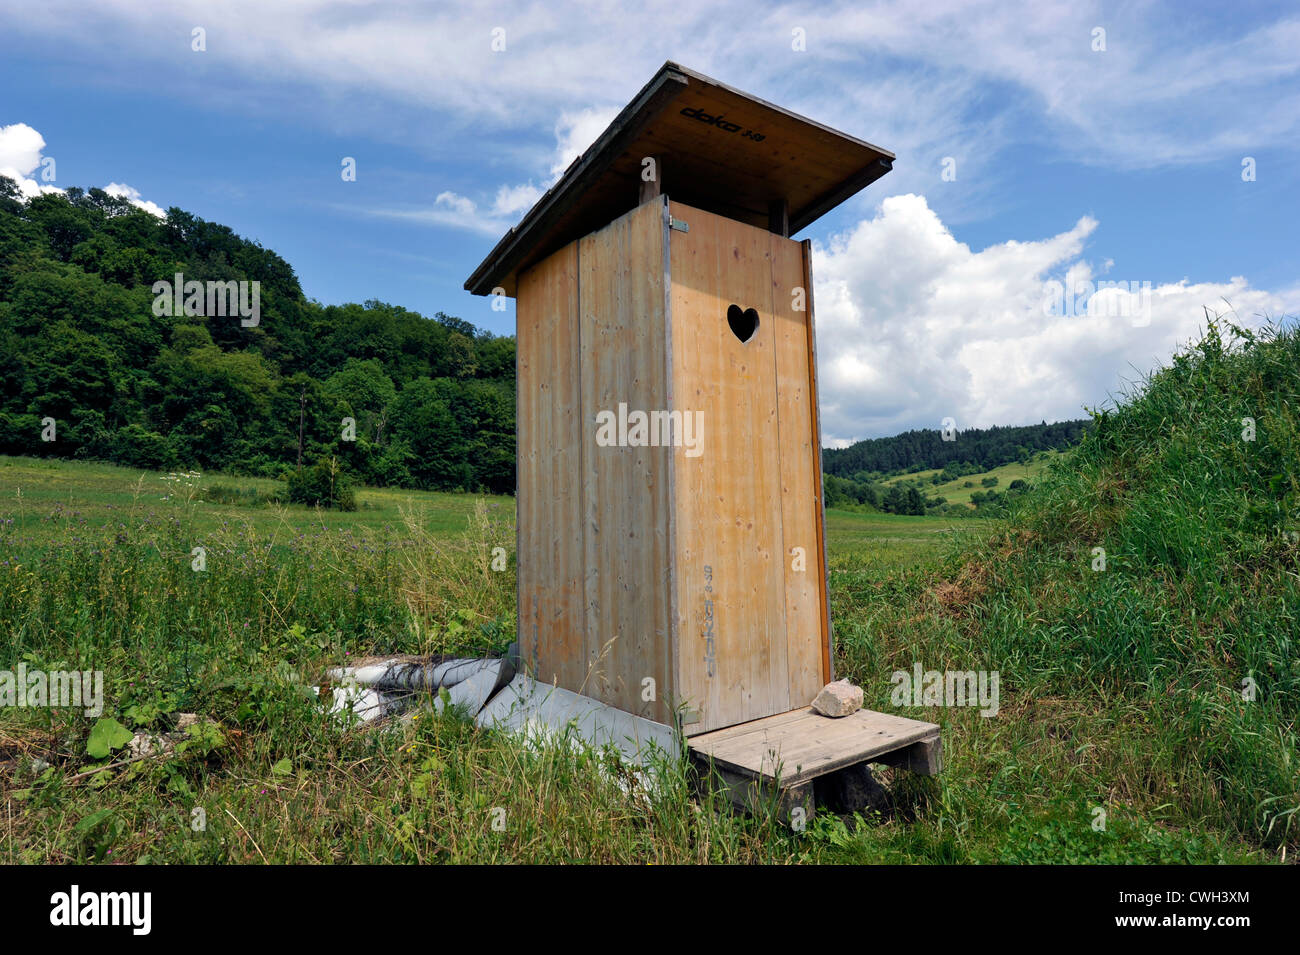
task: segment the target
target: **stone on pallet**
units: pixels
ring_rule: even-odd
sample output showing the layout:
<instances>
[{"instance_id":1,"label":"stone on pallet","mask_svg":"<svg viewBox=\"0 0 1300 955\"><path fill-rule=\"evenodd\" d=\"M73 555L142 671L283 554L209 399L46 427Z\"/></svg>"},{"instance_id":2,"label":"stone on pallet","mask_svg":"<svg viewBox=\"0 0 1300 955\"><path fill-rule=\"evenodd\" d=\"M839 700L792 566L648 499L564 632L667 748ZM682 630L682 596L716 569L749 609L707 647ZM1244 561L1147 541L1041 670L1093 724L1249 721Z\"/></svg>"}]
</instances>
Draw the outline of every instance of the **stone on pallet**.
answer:
<instances>
[{"instance_id":1,"label":"stone on pallet","mask_svg":"<svg viewBox=\"0 0 1300 955\"><path fill-rule=\"evenodd\" d=\"M813 709L825 716L837 718L851 715L862 707L864 695L861 688L853 685L846 680L839 680L825 685L812 703Z\"/></svg>"}]
</instances>

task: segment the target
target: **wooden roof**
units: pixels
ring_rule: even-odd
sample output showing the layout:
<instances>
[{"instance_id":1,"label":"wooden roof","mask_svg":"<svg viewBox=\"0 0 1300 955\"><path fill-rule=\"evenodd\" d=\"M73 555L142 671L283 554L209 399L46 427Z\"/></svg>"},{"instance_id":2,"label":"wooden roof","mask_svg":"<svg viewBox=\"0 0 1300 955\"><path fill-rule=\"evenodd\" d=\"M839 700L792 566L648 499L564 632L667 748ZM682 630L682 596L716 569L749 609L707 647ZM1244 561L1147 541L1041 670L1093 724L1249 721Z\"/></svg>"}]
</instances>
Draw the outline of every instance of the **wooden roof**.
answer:
<instances>
[{"instance_id":1,"label":"wooden roof","mask_svg":"<svg viewBox=\"0 0 1300 955\"><path fill-rule=\"evenodd\" d=\"M562 177L498 243L465 283L466 290L484 296L499 286L513 297L518 273L575 239L600 228L638 204L643 157L657 157L660 191L683 203L766 228L773 202L787 202L789 234L794 234L889 171L895 158L892 153L797 115L668 61L587 151L571 164Z\"/></svg>"}]
</instances>

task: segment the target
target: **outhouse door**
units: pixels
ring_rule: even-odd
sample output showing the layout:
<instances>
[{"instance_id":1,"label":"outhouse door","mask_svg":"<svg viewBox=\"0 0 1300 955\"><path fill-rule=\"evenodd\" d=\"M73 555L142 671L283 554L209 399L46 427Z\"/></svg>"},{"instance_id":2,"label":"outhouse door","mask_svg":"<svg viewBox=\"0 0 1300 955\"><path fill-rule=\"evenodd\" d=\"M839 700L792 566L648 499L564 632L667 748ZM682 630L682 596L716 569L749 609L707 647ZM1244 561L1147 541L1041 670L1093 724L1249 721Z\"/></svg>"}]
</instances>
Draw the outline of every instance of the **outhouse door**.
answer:
<instances>
[{"instance_id":1,"label":"outhouse door","mask_svg":"<svg viewBox=\"0 0 1300 955\"><path fill-rule=\"evenodd\" d=\"M789 711L810 702L830 674L826 612L820 470L806 246L760 228L672 202L669 214L687 229L670 229L670 299L673 408L698 413L701 426L698 453L676 448L674 474L679 694L685 707L684 730L693 734Z\"/></svg>"}]
</instances>

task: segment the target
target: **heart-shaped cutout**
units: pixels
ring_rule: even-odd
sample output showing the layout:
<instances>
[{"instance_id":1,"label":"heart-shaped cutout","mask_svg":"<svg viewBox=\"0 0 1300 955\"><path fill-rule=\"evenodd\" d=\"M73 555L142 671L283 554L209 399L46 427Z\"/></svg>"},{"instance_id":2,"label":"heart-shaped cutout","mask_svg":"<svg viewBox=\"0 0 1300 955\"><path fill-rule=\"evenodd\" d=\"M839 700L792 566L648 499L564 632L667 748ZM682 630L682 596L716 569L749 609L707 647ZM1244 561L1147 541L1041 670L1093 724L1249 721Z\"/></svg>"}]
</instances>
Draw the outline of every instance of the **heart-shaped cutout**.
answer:
<instances>
[{"instance_id":1,"label":"heart-shaped cutout","mask_svg":"<svg viewBox=\"0 0 1300 955\"><path fill-rule=\"evenodd\" d=\"M757 331L759 324L759 316L756 310L752 308L742 310L737 304L731 304L727 312L727 319L729 327L738 340L744 343L748 342Z\"/></svg>"}]
</instances>

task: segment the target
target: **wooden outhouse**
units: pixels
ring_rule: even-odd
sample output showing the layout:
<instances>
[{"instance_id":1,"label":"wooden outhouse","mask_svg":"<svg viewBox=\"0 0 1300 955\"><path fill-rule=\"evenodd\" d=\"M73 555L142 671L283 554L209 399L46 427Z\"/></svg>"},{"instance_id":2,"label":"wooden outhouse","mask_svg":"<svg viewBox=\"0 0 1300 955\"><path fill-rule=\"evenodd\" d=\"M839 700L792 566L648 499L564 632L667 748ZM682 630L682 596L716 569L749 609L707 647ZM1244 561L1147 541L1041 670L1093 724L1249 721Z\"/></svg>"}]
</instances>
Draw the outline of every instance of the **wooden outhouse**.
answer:
<instances>
[{"instance_id":1,"label":"wooden outhouse","mask_svg":"<svg viewBox=\"0 0 1300 955\"><path fill-rule=\"evenodd\" d=\"M805 707L833 674L826 577L810 245L788 237L889 171L893 155L669 62L475 270L465 287L476 294L513 296L517 302L518 628L522 661L539 679L693 735Z\"/></svg>"}]
</instances>

